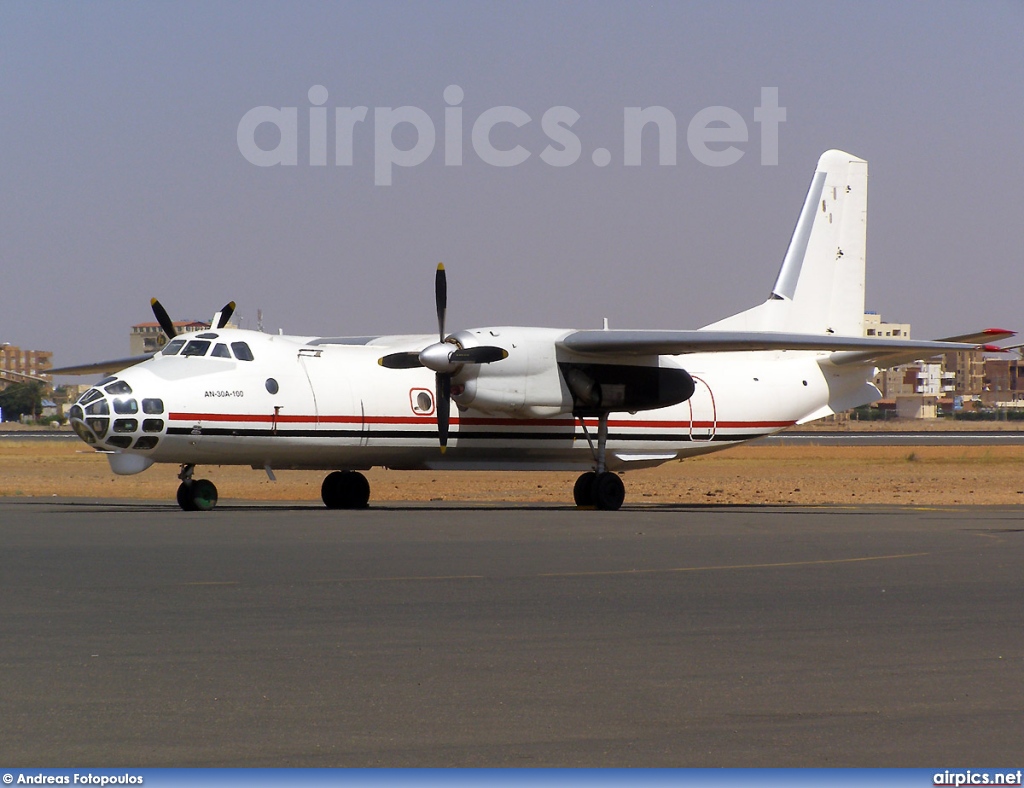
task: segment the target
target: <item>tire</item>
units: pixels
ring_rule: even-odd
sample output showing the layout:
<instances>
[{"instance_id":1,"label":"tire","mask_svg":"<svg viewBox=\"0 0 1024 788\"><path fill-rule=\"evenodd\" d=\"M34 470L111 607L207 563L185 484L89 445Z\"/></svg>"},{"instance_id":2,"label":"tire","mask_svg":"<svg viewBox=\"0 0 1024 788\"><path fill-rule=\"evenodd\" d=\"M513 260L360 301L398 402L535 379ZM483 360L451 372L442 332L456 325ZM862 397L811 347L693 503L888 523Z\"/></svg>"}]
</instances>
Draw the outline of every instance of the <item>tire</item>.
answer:
<instances>
[{"instance_id":1,"label":"tire","mask_svg":"<svg viewBox=\"0 0 1024 788\"><path fill-rule=\"evenodd\" d=\"M597 475L592 487L592 492L594 503L598 509L605 511L615 511L619 509L624 501L625 493L624 485L621 479L616 473L605 472Z\"/></svg>"},{"instance_id":2,"label":"tire","mask_svg":"<svg viewBox=\"0 0 1024 788\"><path fill-rule=\"evenodd\" d=\"M354 509L367 507L370 493L369 483L361 473L350 471L336 471L331 473L324 479L321 489L321 497L326 507L332 509Z\"/></svg>"},{"instance_id":3,"label":"tire","mask_svg":"<svg viewBox=\"0 0 1024 788\"><path fill-rule=\"evenodd\" d=\"M591 470L582 474L577 480L573 489L573 496L575 504L579 508L593 508L595 504L593 489L594 484L597 474Z\"/></svg>"},{"instance_id":4,"label":"tire","mask_svg":"<svg viewBox=\"0 0 1024 788\"><path fill-rule=\"evenodd\" d=\"M205 479L192 481L190 494L193 510L198 511L208 511L213 509L216 505L218 501L218 494L216 486L210 481Z\"/></svg>"},{"instance_id":5,"label":"tire","mask_svg":"<svg viewBox=\"0 0 1024 788\"><path fill-rule=\"evenodd\" d=\"M191 483L182 481L177 489L176 498L178 504L181 509L185 511L194 511L196 510L191 497Z\"/></svg>"}]
</instances>

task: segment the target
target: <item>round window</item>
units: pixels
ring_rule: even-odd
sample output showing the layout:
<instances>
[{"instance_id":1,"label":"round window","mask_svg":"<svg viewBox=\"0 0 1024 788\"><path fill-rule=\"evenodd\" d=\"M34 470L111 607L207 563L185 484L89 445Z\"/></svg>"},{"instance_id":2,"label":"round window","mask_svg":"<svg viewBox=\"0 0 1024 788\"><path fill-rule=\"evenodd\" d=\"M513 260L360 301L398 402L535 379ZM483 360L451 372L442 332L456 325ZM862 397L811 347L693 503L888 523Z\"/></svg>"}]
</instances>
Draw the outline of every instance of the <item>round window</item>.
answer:
<instances>
[{"instance_id":1,"label":"round window","mask_svg":"<svg viewBox=\"0 0 1024 788\"><path fill-rule=\"evenodd\" d=\"M273 395L277 394L279 390L279 385L277 381L273 378L267 378L265 385L268 392Z\"/></svg>"}]
</instances>

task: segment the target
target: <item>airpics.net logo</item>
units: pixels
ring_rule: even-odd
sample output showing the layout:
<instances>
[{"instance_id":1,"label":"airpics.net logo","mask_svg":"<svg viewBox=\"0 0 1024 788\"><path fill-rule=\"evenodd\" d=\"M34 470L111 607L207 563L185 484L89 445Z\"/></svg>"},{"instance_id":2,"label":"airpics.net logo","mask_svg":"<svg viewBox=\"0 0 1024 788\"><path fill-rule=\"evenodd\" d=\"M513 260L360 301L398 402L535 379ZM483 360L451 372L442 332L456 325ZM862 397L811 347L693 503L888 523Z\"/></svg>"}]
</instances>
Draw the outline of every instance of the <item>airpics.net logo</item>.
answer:
<instances>
[{"instance_id":1,"label":"airpics.net logo","mask_svg":"<svg viewBox=\"0 0 1024 788\"><path fill-rule=\"evenodd\" d=\"M414 106L388 107L334 107L333 114L328 112L328 89L316 84L308 90L309 107L300 114L300 107L255 106L243 115L237 127L237 145L245 160L258 167L299 166L300 137L308 137L308 165L350 167L354 164L357 136L373 133L374 185L391 186L396 167L411 168L428 161L438 146L438 127L428 112ZM515 106L493 106L471 120L464 117L464 89L450 84L443 92L444 101L441 145L445 167L463 166L468 126L470 149L479 160L493 167L506 168L521 165L535 154L512 134L534 122L532 115ZM686 124L686 146L695 160L709 167L731 166L743 157L750 142L750 127L741 113L726 106L708 106L695 113ZM642 138L649 125L657 135L658 165L674 166L677 162L679 124L673 112L663 106L625 107L622 111L622 166L642 166ZM548 166L560 168L573 166L585 155L583 142L573 128L582 116L568 106L553 106L540 115L540 127L548 143L536 156ZM778 104L778 87L761 87L760 104L753 108L752 118L759 130L760 164L770 166L778 164L779 127L786 119L786 109ZM597 168L612 165L613 152L604 146L591 151L590 160ZM333 157L327 140L333 129ZM404 147L395 142L396 131L403 143L412 143ZM497 126L512 126L492 135Z\"/></svg>"}]
</instances>

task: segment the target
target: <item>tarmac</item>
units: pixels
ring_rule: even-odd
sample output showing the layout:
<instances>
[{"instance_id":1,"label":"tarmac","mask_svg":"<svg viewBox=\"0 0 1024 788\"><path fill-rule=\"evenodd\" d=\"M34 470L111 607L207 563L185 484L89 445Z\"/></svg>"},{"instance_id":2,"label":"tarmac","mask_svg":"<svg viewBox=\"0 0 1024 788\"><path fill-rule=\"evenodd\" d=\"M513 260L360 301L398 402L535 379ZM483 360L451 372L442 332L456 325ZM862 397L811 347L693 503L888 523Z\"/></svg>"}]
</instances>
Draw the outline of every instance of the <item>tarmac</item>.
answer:
<instances>
[{"instance_id":1,"label":"tarmac","mask_svg":"<svg viewBox=\"0 0 1024 788\"><path fill-rule=\"evenodd\" d=\"M223 503L207 514L149 502L20 499L0 501L0 762L23 767L297 766L609 766L730 767L1020 765L1024 712L1024 507L954 507L628 506L615 513L540 506L391 504L351 513L316 506Z\"/></svg>"}]
</instances>

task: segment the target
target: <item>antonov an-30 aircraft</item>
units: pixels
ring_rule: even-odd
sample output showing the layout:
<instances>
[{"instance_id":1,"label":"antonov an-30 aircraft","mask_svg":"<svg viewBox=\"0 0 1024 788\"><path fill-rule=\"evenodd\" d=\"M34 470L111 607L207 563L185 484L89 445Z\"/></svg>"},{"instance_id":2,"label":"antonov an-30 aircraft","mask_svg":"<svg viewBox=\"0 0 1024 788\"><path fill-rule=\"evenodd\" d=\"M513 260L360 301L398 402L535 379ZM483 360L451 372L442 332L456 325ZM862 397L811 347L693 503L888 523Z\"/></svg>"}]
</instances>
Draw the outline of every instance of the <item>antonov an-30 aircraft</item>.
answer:
<instances>
[{"instance_id":1,"label":"antonov an-30 aircraft","mask_svg":"<svg viewBox=\"0 0 1024 788\"><path fill-rule=\"evenodd\" d=\"M881 395L871 381L877 369L1005 338L1013 332L992 329L936 342L864 337L867 163L836 149L820 157L775 283L765 303L697 330L581 330L515 326L477 328L445 333L446 278L439 264L435 281L438 335L341 338L274 335L225 327L234 304L217 313L209 331L178 337L166 312L154 298L154 312L171 341L154 356L54 370L68 374L125 368L93 385L69 411L74 430L87 443L105 454L115 474L136 474L156 463L181 464L177 501L184 510L209 510L217 503L217 490L209 480L193 478L197 465L248 465L272 475L275 469L329 469L322 486L322 501L330 508L367 507L371 489L359 470L379 466L395 469L579 470L573 494L578 507L617 510L625 498L620 472L719 450L877 400Z\"/></svg>"}]
</instances>

